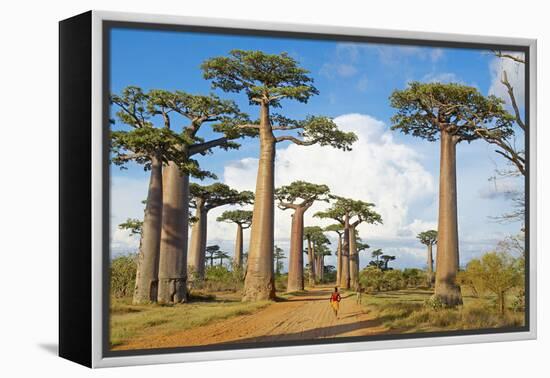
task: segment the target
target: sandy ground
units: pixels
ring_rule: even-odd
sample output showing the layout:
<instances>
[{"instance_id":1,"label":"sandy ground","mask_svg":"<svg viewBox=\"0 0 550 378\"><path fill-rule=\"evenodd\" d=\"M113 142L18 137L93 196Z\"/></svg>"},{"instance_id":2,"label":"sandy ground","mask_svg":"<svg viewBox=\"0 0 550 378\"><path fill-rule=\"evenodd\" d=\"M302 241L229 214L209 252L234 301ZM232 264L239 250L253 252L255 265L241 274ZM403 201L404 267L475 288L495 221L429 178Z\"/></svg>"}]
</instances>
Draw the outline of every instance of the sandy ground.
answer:
<instances>
[{"instance_id":1,"label":"sandy ground","mask_svg":"<svg viewBox=\"0 0 550 378\"><path fill-rule=\"evenodd\" d=\"M167 336L148 335L142 338L137 338L114 349L138 349L191 346L226 343L241 343L298 340L306 340L347 336L362 336L382 333L386 331L363 307L356 303L355 294L344 295L340 305L340 311L337 318L334 314L329 303L331 288L316 288L311 290L307 294L276 302L269 306L252 314L235 317L203 326L174 333Z\"/></svg>"}]
</instances>

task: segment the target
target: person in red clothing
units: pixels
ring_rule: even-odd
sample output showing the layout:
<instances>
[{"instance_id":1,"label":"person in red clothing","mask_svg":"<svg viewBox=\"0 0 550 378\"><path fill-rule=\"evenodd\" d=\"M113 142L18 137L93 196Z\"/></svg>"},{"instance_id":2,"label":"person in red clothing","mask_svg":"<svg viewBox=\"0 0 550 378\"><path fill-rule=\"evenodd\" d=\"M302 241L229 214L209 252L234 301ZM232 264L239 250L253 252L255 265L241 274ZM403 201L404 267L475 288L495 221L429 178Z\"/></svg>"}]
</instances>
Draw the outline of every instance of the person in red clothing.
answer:
<instances>
[{"instance_id":1,"label":"person in red clothing","mask_svg":"<svg viewBox=\"0 0 550 378\"><path fill-rule=\"evenodd\" d=\"M338 316L339 306L340 300L341 302L341 297L337 287L335 287L334 289L334 293L333 291L330 298L330 303L334 313L337 318Z\"/></svg>"}]
</instances>

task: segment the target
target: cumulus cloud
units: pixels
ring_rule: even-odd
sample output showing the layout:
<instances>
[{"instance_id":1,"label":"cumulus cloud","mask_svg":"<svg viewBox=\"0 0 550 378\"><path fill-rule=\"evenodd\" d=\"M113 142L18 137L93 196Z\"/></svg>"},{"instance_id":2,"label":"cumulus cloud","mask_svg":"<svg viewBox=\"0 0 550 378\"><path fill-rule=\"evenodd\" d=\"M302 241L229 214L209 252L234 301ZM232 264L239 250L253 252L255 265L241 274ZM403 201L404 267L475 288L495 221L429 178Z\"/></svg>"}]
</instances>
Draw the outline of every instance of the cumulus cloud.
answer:
<instances>
[{"instance_id":1,"label":"cumulus cloud","mask_svg":"<svg viewBox=\"0 0 550 378\"><path fill-rule=\"evenodd\" d=\"M348 114L337 117L334 121L342 130L355 132L359 137L351 152L346 152L327 147L316 146L306 147L290 144L277 150L275 186L288 184L296 180L303 180L315 183L326 183L333 193L341 196L365 200L376 204L376 209L383 217L384 225L361 225L359 229L364 238L392 238L399 237L399 230L410 228L409 212L410 204L420 199L433 198L434 188L434 178L421 164L422 157L411 148L394 140L393 136L382 122L370 116L361 114ZM241 190L250 190L254 188L257 169L257 159L248 158L231 163L225 167L224 176L225 183ZM290 211L276 210L275 231L276 238L284 238L290 234ZM307 213L304 223L327 225L332 222L314 219L312 214L327 207L326 203L316 203Z\"/></svg>"},{"instance_id":2,"label":"cumulus cloud","mask_svg":"<svg viewBox=\"0 0 550 378\"><path fill-rule=\"evenodd\" d=\"M430 73L423 76L422 81L425 82L436 83L434 82L445 83L462 83L462 79L461 81L456 74L449 72L444 72L442 73Z\"/></svg>"},{"instance_id":3,"label":"cumulus cloud","mask_svg":"<svg viewBox=\"0 0 550 378\"><path fill-rule=\"evenodd\" d=\"M514 89L516 100L522 109L525 97L525 65L508 58L500 58L496 57L491 60L489 67L491 76L491 84L489 88L489 94L497 96L503 99L509 107L511 104L510 99L506 87L501 82L504 70L507 74L508 80ZM509 54L524 60L524 53L513 53L505 52Z\"/></svg>"}]
</instances>

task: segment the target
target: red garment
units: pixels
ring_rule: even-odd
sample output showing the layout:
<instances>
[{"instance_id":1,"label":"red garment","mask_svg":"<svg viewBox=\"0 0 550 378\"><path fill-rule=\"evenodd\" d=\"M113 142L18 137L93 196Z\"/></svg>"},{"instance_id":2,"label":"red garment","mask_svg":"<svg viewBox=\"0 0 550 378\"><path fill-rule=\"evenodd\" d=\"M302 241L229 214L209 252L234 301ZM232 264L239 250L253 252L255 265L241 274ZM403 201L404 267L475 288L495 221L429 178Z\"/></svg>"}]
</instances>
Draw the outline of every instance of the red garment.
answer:
<instances>
[{"instance_id":1,"label":"red garment","mask_svg":"<svg viewBox=\"0 0 550 378\"><path fill-rule=\"evenodd\" d=\"M340 294L337 292L333 292L331 296L331 301L335 301L340 302L341 298Z\"/></svg>"}]
</instances>

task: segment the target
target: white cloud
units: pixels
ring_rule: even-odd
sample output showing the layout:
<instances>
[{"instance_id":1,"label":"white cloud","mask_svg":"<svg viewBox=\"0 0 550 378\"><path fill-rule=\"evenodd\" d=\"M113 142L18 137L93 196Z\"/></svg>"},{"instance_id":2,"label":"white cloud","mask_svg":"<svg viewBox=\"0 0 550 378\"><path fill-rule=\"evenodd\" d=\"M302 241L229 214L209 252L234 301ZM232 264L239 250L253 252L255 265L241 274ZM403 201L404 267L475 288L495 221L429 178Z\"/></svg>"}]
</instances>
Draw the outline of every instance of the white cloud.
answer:
<instances>
[{"instance_id":1,"label":"white cloud","mask_svg":"<svg viewBox=\"0 0 550 378\"><path fill-rule=\"evenodd\" d=\"M430 73L425 75L422 79L423 82L427 82L434 83L438 82L441 83L464 83L460 80L456 74L448 72L444 72L442 73Z\"/></svg>"},{"instance_id":2,"label":"white cloud","mask_svg":"<svg viewBox=\"0 0 550 378\"><path fill-rule=\"evenodd\" d=\"M353 76L357 74L358 70L354 65L346 63L325 63L321 68L320 73L325 76L329 78L339 77L342 78L348 78Z\"/></svg>"},{"instance_id":3,"label":"white cloud","mask_svg":"<svg viewBox=\"0 0 550 378\"><path fill-rule=\"evenodd\" d=\"M411 148L397 142L382 122L368 115L356 114L348 114L337 117L335 121L342 130L355 132L359 139L353 146L353 151L346 152L327 147L315 146L305 147L292 144L278 149L276 163L276 186L284 185L296 180L303 180L315 183L326 183L331 189L332 193L376 203L376 210L383 216L384 225L363 225L359 227L360 232L367 240L371 238L397 238L400 230L409 227L409 208L412 203L420 199L432 198L434 191L434 180L431 174L423 168L421 163L422 157ZM252 190L255 185L258 159L246 158L226 166L224 173L225 183L241 190ZM290 213L276 209L275 238L284 238L290 234ZM327 207L326 203L317 203L306 213L305 224L329 225L331 221L321 221L312 217L314 213Z\"/></svg>"},{"instance_id":4,"label":"white cloud","mask_svg":"<svg viewBox=\"0 0 550 378\"><path fill-rule=\"evenodd\" d=\"M496 57L490 61L491 84L489 89L489 93L502 98L509 107L511 105L509 96L506 87L501 83L503 72L506 71L508 78L508 80L513 88L515 96L520 108L523 108L523 104L525 96L525 65L514 61L512 59ZM525 55L522 53L506 53L517 57L523 59Z\"/></svg>"}]
</instances>

